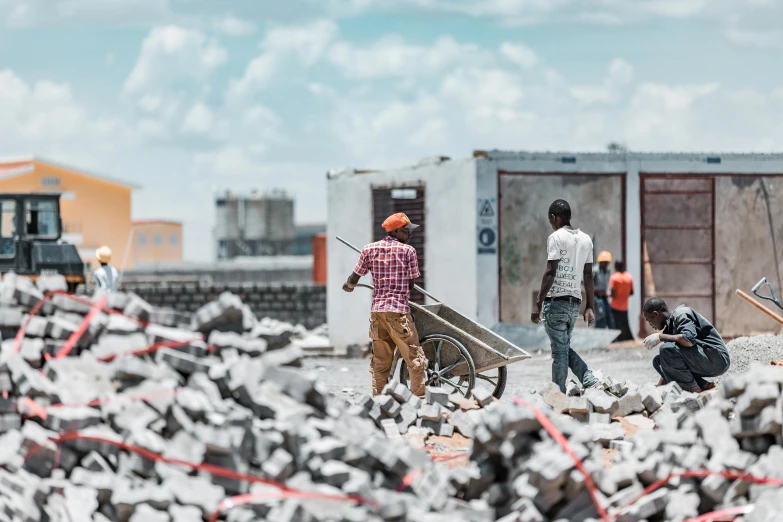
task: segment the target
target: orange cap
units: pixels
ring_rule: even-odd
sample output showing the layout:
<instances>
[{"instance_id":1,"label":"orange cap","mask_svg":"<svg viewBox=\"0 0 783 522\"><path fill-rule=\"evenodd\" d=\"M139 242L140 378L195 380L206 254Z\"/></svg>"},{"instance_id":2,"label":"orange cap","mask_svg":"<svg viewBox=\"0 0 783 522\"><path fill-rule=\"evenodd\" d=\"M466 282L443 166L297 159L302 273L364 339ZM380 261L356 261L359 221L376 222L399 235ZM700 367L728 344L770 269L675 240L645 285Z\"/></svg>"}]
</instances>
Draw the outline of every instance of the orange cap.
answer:
<instances>
[{"instance_id":1,"label":"orange cap","mask_svg":"<svg viewBox=\"0 0 783 522\"><path fill-rule=\"evenodd\" d=\"M601 251L598 255L597 260L599 263L604 262L612 262L612 256L610 252L608 251Z\"/></svg>"},{"instance_id":2,"label":"orange cap","mask_svg":"<svg viewBox=\"0 0 783 522\"><path fill-rule=\"evenodd\" d=\"M413 224L407 216L403 213L396 213L389 217L384 221L382 225L384 229L388 232L401 228L408 228L410 231L420 226Z\"/></svg>"}]
</instances>

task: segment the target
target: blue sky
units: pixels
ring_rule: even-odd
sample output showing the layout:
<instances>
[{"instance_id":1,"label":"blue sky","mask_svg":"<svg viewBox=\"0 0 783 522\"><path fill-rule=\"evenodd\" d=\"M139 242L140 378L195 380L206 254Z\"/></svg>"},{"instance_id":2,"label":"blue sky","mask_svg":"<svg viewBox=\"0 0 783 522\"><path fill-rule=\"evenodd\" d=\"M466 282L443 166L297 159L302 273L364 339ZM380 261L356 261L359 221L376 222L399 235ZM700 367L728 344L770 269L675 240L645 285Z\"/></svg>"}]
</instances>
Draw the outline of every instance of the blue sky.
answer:
<instances>
[{"instance_id":1,"label":"blue sky","mask_svg":"<svg viewBox=\"0 0 783 522\"><path fill-rule=\"evenodd\" d=\"M134 194L133 217L183 220L186 258L202 260L211 258L214 191L285 188L297 198L296 217L301 223L326 220L325 173L329 168L401 166L426 156L465 157L477 148L602 151L610 140L624 142L633 150L692 151L775 151L783 139L783 0L288 0L0 0L0 156L34 154L138 182L143 188Z\"/></svg>"}]
</instances>

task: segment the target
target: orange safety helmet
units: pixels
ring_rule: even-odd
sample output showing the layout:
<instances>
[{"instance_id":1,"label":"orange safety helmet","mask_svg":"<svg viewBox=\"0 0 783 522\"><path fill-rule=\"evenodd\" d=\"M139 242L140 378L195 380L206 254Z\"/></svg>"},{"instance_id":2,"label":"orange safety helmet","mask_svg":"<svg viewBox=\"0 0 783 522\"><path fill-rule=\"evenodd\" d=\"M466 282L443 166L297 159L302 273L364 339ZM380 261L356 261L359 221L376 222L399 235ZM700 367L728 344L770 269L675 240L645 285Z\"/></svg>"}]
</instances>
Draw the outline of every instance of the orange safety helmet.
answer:
<instances>
[{"instance_id":1,"label":"orange safety helmet","mask_svg":"<svg viewBox=\"0 0 783 522\"><path fill-rule=\"evenodd\" d=\"M608 251L601 251L598 255L597 259L598 263L606 262L611 263L612 261L612 256L610 252Z\"/></svg>"}]
</instances>

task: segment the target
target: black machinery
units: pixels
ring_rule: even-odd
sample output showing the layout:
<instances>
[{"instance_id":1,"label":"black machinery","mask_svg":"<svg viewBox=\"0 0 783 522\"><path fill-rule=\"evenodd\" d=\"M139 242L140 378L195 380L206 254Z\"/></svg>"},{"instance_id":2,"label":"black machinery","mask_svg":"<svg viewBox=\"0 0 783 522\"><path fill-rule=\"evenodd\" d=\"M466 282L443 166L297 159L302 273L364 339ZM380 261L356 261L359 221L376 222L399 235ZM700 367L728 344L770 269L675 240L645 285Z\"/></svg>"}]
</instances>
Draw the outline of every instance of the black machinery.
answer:
<instances>
[{"instance_id":1,"label":"black machinery","mask_svg":"<svg viewBox=\"0 0 783 522\"><path fill-rule=\"evenodd\" d=\"M59 274L65 277L71 291L75 290L76 286L85 282L85 264L80 257L75 246L62 241L62 221L60 211L60 195L49 193L0 193L0 273L14 272L35 279L40 275Z\"/></svg>"}]
</instances>

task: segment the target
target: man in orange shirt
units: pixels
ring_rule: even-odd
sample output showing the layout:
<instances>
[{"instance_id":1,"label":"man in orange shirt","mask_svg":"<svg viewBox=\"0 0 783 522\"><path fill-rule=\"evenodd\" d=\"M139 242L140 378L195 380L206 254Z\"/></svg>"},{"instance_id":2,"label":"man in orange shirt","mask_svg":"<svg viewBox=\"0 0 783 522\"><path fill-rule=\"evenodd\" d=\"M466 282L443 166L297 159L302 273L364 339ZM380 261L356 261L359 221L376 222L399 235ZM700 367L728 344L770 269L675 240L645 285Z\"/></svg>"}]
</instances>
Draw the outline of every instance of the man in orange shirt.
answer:
<instances>
[{"instance_id":1,"label":"man in orange shirt","mask_svg":"<svg viewBox=\"0 0 783 522\"><path fill-rule=\"evenodd\" d=\"M625 262L617 260L615 264L615 273L611 275L609 283L612 299L610 304L614 319L615 327L621 331L620 335L615 339L615 342L633 340L634 337L630 329L628 315L628 304L629 298L634 292L632 275L626 271Z\"/></svg>"}]
</instances>

